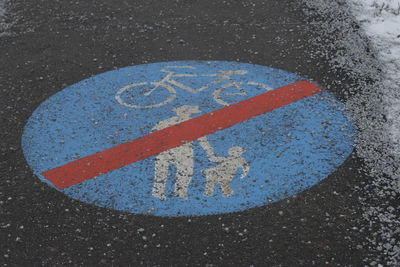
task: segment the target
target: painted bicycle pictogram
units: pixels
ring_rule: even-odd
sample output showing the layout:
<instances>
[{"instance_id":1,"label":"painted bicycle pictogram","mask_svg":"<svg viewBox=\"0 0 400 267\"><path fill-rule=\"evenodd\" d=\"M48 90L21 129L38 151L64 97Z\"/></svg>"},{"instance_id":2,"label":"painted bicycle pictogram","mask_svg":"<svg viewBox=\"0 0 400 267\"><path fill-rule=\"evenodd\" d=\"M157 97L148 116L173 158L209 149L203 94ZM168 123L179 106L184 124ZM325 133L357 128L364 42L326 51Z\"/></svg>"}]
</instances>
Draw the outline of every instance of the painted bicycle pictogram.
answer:
<instances>
[{"instance_id":1,"label":"painted bicycle pictogram","mask_svg":"<svg viewBox=\"0 0 400 267\"><path fill-rule=\"evenodd\" d=\"M237 81L234 80L233 76L244 75L248 73L246 70L220 70L213 74L200 74L201 77L215 77L216 79L198 88L193 88L175 79L185 77L189 78L198 77L198 74L190 73L176 73L175 69L197 70L192 66L167 66L161 69L161 72L167 73L166 76L159 81L133 83L125 86L119 89L115 97L119 104L132 108L154 108L163 106L173 101L176 97L177 92L176 89L182 89L194 94L198 93L215 85L222 84L213 91L212 95L215 101L223 106L227 106L231 104L225 98L225 96L233 96L235 95L242 96L247 94L243 87L243 82ZM152 104L140 104L140 99L133 99L128 103L121 97L123 93L129 90L145 87L142 96L148 97L152 97L152 94L156 92L167 91L168 93L162 101ZM273 89L270 87L261 83L251 82L246 82L247 85L260 87L268 91ZM233 88L236 92L224 92L224 89ZM152 88L148 89L149 83Z\"/></svg>"}]
</instances>

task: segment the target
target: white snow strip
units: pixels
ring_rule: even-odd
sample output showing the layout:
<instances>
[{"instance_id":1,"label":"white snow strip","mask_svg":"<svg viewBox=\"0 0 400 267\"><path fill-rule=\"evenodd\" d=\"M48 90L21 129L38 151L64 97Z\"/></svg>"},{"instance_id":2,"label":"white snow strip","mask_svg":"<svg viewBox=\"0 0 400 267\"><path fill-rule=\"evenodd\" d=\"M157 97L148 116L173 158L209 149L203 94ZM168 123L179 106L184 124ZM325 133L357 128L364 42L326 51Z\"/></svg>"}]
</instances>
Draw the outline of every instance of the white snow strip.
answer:
<instances>
[{"instance_id":1,"label":"white snow strip","mask_svg":"<svg viewBox=\"0 0 400 267\"><path fill-rule=\"evenodd\" d=\"M357 82L350 84L342 84L349 92L349 98L343 100L346 107L352 116L353 122L358 132L355 141L355 147L356 155L364 162L359 172L366 175L359 200L362 207L364 221L360 221L360 232L369 241L361 245L368 252L363 262L369 266L400 266L400 206L398 201L400 197L400 58L399 50L400 32L399 13L400 9L399 0L302 0L305 5L304 13L312 19L310 27L319 34L319 38L309 41L314 52L326 57L331 65L332 71L342 75L343 71ZM333 50L326 49L326 45L320 44L321 39L331 42ZM354 19L359 22L354 25ZM361 32L357 26L361 25Z\"/></svg>"},{"instance_id":2,"label":"white snow strip","mask_svg":"<svg viewBox=\"0 0 400 267\"><path fill-rule=\"evenodd\" d=\"M382 65L381 65L383 81L382 80L384 106L386 115L388 122L384 127L383 131L387 131L392 144L389 148L388 153L397 156L393 158L399 158L400 152L400 0L346 0L352 12L362 29L369 38L375 52ZM383 206L377 207L371 206L365 209L364 216L368 221L381 225L377 232L381 241L370 240L377 250L382 252L388 260L385 264L396 266L400 263L400 242L397 238L399 233L400 219L395 207L388 205L387 207ZM395 196L400 193L400 180L399 171L394 164L387 166L389 178L380 177L373 182L377 185L373 192L386 198L390 195ZM373 260L372 264L377 262Z\"/></svg>"},{"instance_id":3,"label":"white snow strip","mask_svg":"<svg viewBox=\"0 0 400 267\"><path fill-rule=\"evenodd\" d=\"M352 11L362 28L369 37L371 42L374 47L378 57L382 63L383 75L385 79L384 83L386 87L391 87L392 94L386 95L387 107L387 117L390 121L390 131L392 140L395 145L393 148L394 153L400 154L400 64L400 0L347 0L349 5L352 9Z\"/></svg>"}]
</instances>

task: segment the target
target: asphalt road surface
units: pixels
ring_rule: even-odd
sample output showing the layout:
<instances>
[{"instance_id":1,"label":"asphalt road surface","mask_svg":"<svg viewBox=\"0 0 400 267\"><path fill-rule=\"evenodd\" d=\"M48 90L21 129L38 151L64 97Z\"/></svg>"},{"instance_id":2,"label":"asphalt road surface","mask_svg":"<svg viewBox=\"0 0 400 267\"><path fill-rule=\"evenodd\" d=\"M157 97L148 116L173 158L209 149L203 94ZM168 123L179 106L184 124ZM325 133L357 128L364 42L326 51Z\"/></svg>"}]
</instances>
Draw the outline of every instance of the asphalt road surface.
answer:
<instances>
[{"instance_id":1,"label":"asphalt road surface","mask_svg":"<svg viewBox=\"0 0 400 267\"><path fill-rule=\"evenodd\" d=\"M346 93L334 81L349 83L345 75L333 75L325 58L310 51L307 40L319 37L306 26L309 20L295 2L290 0L218 1L203 0L153 1L64 1L33 0L29 1L15 1L19 19L14 27L14 34L1 37L1 165L0 196L0 262L5 266L133 266L141 264L148 266L260 266L361 265L368 252L364 235L359 230L361 215L356 188L362 187L363 174L357 172L361 162L353 154L329 177L315 186L287 199L265 206L228 214L172 218L133 214L92 206L72 199L43 183L35 176L25 160L21 147L23 128L33 111L44 101L67 86L97 74L122 67L148 63L182 60L222 60L257 64L285 70L313 80L341 100Z\"/></svg>"}]
</instances>

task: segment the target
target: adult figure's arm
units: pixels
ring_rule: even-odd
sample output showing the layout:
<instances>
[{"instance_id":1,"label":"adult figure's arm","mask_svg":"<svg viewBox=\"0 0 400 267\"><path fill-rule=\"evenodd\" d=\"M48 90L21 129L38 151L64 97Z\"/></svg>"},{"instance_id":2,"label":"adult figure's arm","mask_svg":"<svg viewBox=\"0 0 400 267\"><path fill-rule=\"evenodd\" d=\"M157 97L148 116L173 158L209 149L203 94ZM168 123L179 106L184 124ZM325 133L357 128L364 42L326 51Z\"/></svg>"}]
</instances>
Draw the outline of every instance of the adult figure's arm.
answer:
<instances>
[{"instance_id":1,"label":"adult figure's arm","mask_svg":"<svg viewBox=\"0 0 400 267\"><path fill-rule=\"evenodd\" d=\"M246 162L245 161L242 167L243 171L241 176L240 177L241 179L248 175L250 168L248 163Z\"/></svg>"},{"instance_id":2,"label":"adult figure's arm","mask_svg":"<svg viewBox=\"0 0 400 267\"><path fill-rule=\"evenodd\" d=\"M197 139L200 144L200 145L205 151L209 160L212 161L216 162L220 161L218 157L215 156L213 147L210 144L205 136L198 139Z\"/></svg>"}]
</instances>

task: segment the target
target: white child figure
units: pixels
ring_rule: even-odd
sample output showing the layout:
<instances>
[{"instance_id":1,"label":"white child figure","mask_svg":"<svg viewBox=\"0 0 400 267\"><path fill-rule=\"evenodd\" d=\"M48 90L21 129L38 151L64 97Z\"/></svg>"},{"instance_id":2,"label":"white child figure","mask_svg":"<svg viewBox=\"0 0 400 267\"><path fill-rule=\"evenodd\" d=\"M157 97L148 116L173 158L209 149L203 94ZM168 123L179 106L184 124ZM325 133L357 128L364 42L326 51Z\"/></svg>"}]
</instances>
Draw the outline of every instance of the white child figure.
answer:
<instances>
[{"instance_id":1,"label":"white child figure","mask_svg":"<svg viewBox=\"0 0 400 267\"><path fill-rule=\"evenodd\" d=\"M241 179L248 175L249 170L249 166L245 159L241 156L245 151L242 147L236 146L229 149L227 153L231 156L225 157L217 157L215 156L209 157L210 160L217 163L217 165L211 168L202 171L206 177L206 188L204 194L206 196L214 196L214 190L215 184L217 181L219 185L223 192L223 197L228 197L232 195L233 191L230 184L238 169L242 168L243 171L240 177Z\"/></svg>"}]
</instances>

